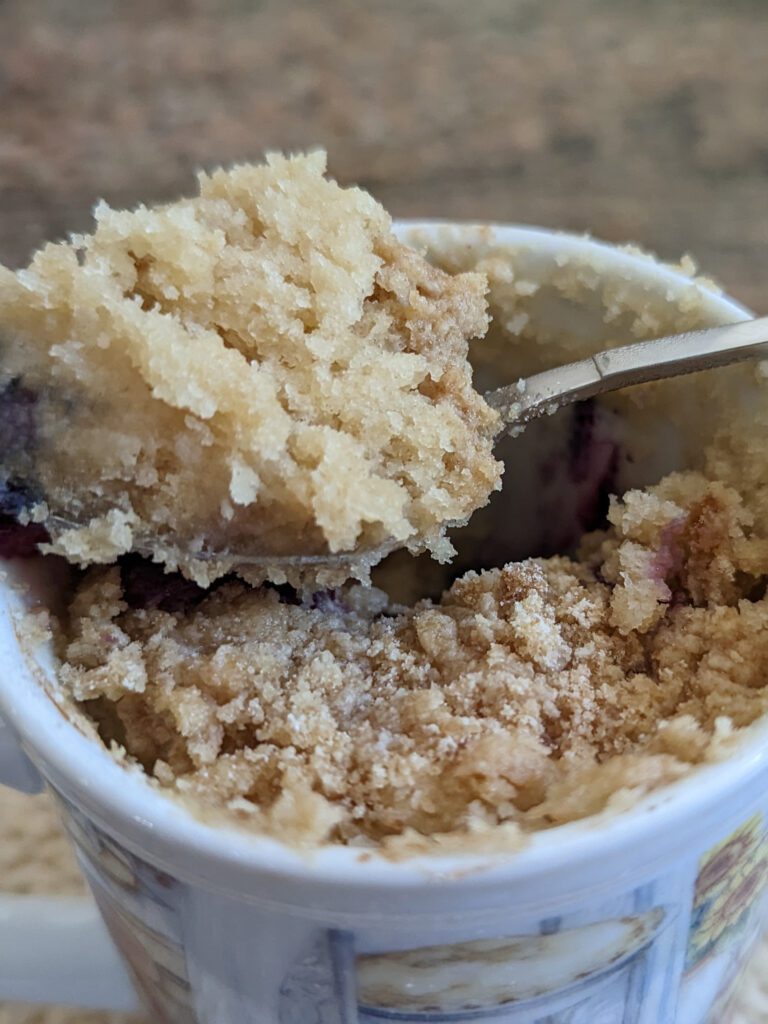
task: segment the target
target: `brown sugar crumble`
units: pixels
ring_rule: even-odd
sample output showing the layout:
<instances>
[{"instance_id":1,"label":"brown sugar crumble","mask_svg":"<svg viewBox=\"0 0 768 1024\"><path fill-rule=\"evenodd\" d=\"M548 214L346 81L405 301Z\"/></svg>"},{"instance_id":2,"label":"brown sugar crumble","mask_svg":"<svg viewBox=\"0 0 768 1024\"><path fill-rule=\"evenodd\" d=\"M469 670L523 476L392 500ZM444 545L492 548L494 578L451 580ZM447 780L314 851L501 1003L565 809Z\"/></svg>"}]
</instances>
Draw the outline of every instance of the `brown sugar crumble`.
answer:
<instances>
[{"instance_id":1,"label":"brown sugar crumble","mask_svg":"<svg viewBox=\"0 0 768 1024\"><path fill-rule=\"evenodd\" d=\"M205 584L230 570L237 560L194 558L202 549L274 556L360 550L364 553L339 572L325 571L311 581L316 586L334 585L350 575L365 579L382 543L430 551L441 561L452 554L445 527L465 522L499 484L501 466L492 455L495 414L473 388L467 341L487 331L486 280L480 273L447 274L395 239L388 214L367 193L324 178L325 154L318 153L201 174L197 197L125 213L98 205L95 232L45 247L17 274L0 267L0 328L4 384L35 397L34 463L21 466L37 497L31 517L59 516L84 525L73 530L54 523L53 550L80 564L106 563L148 541L164 563ZM260 577L304 583L298 570L268 563ZM13 456L28 460L32 445L5 447L5 476L19 474Z\"/></svg>"},{"instance_id":2,"label":"brown sugar crumble","mask_svg":"<svg viewBox=\"0 0 768 1024\"><path fill-rule=\"evenodd\" d=\"M737 491L694 473L683 473L612 503L609 529L586 538L581 563L562 557L533 560L459 578L437 602L397 611L378 591L354 586L314 602L288 603L274 590L229 581L185 613L127 607L118 567L90 569L74 597L60 640L63 684L99 726L103 739L125 748L162 787L210 808L225 808L261 831L298 843L338 842L411 848L426 837L445 842L507 826L527 831L577 819L678 778L707 757L714 738L754 721L768 706L768 601L750 599L768 573L768 540L752 534L752 518Z\"/></svg>"}]
</instances>

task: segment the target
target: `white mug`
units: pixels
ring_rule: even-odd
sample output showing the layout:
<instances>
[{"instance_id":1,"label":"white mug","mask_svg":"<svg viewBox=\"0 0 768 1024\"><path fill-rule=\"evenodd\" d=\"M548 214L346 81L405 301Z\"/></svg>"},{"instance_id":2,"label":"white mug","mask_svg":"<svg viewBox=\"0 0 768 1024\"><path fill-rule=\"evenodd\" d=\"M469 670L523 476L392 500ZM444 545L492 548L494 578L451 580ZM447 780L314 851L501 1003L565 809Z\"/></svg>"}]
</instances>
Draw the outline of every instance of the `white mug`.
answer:
<instances>
[{"instance_id":1,"label":"white mug","mask_svg":"<svg viewBox=\"0 0 768 1024\"><path fill-rule=\"evenodd\" d=\"M139 1001L156 1024L426 1024L492 1021L498 1024L698 1024L718 1020L762 925L761 902L768 850L764 817L768 809L768 724L759 722L727 761L698 768L691 776L643 799L630 810L537 833L517 852L418 857L397 861L352 848L328 847L306 854L267 838L199 821L150 785L140 771L123 768L61 713L50 651L22 654L13 617L46 594L45 567L36 559L8 562L0 593L0 768L1 781L31 792L44 781L53 793L102 917L87 902L0 896L0 998L129 1010ZM561 234L511 227L479 232L453 226L478 252L497 243L513 246L530 276L544 283L567 255L607 281L634 281L663 304L690 293L712 323L746 318L748 312L709 287L640 254ZM399 225L399 232L437 240L440 225ZM596 309L583 329L606 330Z\"/></svg>"}]
</instances>

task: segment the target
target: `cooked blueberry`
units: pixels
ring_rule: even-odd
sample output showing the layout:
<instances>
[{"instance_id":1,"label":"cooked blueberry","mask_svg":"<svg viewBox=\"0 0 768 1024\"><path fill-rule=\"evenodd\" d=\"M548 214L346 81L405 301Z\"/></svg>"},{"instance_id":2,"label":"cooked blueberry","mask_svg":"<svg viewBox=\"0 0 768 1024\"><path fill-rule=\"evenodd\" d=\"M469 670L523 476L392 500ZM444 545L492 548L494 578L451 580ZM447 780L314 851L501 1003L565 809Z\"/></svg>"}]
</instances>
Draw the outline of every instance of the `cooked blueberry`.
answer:
<instances>
[{"instance_id":1,"label":"cooked blueberry","mask_svg":"<svg viewBox=\"0 0 768 1024\"><path fill-rule=\"evenodd\" d=\"M316 592L312 594L309 600L309 608L316 609L328 613L343 613L348 611L347 607L341 599L340 591L335 589L329 589Z\"/></svg>"},{"instance_id":2,"label":"cooked blueberry","mask_svg":"<svg viewBox=\"0 0 768 1024\"><path fill-rule=\"evenodd\" d=\"M595 431L596 409L594 398L574 404L571 425L571 430L569 438L569 472L572 479L578 483L589 476L592 465L592 444Z\"/></svg>"},{"instance_id":3,"label":"cooked blueberry","mask_svg":"<svg viewBox=\"0 0 768 1024\"><path fill-rule=\"evenodd\" d=\"M569 457L568 470L570 478L579 491L577 505L577 525L580 533L602 527L608 509L610 495L616 493L620 458L620 448L610 435L610 424L605 422L611 415L591 399L574 405L568 451Z\"/></svg>"},{"instance_id":4,"label":"cooked blueberry","mask_svg":"<svg viewBox=\"0 0 768 1024\"><path fill-rule=\"evenodd\" d=\"M279 597L280 603L296 606L302 603L300 596L296 589L289 584L279 584L265 583L263 586L276 592Z\"/></svg>"},{"instance_id":5,"label":"cooked blueberry","mask_svg":"<svg viewBox=\"0 0 768 1024\"><path fill-rule=\"evenodd\" d=\"M49 536L44 526L33 523L26 525L22 525L13 517L6 515L0 515L0 557L4 558L21 557L30 557L38 552L38 544L49 541Z\"/></svg>"},{"instance_id":6,"label":"cooked blueberry","mask_svg":"<svg viewBox=\"0 0 768 1024\"><path fill-rule=\"evenodd\" d=\"M187 579L177 572L165 572L163 568L136 555L127 555L120 559L121 578L125 599L132 608L143 609L158 609L169 612L184 611L200 603L209 592Z\"/></svg>"},{"instance_id":7,"label":"cooked blueberry","mask_svg":"<svg viewBox=\"0 0 768 1024\"><path fill-rule=\"evenodd\" d=\"M40 500L40 495L32 490L29 486L17 482L13 480L0 481L0 514L11 517L16 518L25 510L29 509Z\"/></svg>"},{"instance_id":8,"label":"cooked blueberry","mask_svg":"<svg viewBox=\"0 0 768 1024\"><path fill-rule=\"evenodd\" d=\"M34 392L23 385L19 378L14 378L0 392L0 451L5 453L11 450L16 451L22 449L27 451L34 445L36 437L36 411L37 397Z\"/></svg>"}]
</instances>

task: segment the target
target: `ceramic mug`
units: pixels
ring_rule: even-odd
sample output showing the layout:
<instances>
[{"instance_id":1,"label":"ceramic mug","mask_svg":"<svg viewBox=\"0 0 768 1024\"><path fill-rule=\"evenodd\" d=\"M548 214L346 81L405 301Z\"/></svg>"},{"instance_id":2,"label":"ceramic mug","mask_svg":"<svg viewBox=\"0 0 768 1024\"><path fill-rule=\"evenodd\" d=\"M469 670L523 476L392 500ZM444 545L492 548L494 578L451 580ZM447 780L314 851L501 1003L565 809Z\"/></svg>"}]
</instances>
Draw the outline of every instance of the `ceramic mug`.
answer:
<instances>
[{"instance_id":1,"label":"ceramic mug","mask_svg":"<svg viewBox=\"0 0 768 1024\"><path fill-rule=\"evenodd\" d=\"M768 807L768 723L753 725L733 755L647 797L630 810L537 833L517 852L418 857L397 861L352 848L326 847L306 854L267 838L204 823L151 787L141 772L122 767L60 711L51 653L44 646L23 655L14 625L24 609L48 598L45 564L36 559L7 563L0 599L0 779L31 792L44 781L56 798L100 914L82 902L0 896L0 998L128 1009L140 1002L157 1024L353 1024L493 1021L497 1024L700 1024L717 1021L760 930L768 845L764 820ZM539 313L562 321L563 292L546 307L546 282L567 258L613 288L629 281L662 306L689 295L705 323L744 319L748 312L685 274L642 255L572 236L512 227L479 230L400 224L401 233L436 245L447 230L481 253L501 244L514 248L519 271L543 284ZM565 313L598 339L607 329L601 311L576 308Z\"/></svg>"}]
</instances>

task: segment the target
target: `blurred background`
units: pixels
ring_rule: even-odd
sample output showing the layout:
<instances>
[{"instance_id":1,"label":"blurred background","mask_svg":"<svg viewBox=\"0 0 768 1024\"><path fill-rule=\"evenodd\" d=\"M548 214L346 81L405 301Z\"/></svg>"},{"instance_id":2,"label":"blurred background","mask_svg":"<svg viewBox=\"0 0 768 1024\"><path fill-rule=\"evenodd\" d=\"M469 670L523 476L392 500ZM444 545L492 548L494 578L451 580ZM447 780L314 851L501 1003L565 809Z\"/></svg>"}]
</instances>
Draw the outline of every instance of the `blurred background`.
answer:
<instances>
[{"instance_id":1,"label":"blurred background","mask_svg":"<svg viewBox=\"0 0 768 1024\"><path fill-rule=\"evenodd\" d=\"M117 205L166 199L192 189L195 169L259 157L268 148L328 147L331 172L343 183L358 182L369 188L395 215L507 220L592 232L609 240L635 240L670 258L689 252L736 296L759 312L768 311L764 266L768 227L768 4L763 0L485 0L298 0L0 0L0 260L18 266L43 240L87 227L91 205L100 196Z\"/></svg>"},{"instance_id":2,"label":"blurred background","mask_svg":"<svg viewBox=\"0 0 768 1024\"><path fill-rule=\"evenodd\" d=\"M343 183L358 182L371 190L395 215L523 222L591 233L612 241L634 240L670 259L688 251L735 296L758 312L768 312L768 0L517 0L50 0L0 0L0 261L18 267L42 241L88 227L91 207L101 197L118 206L162 200L193 190L195 169L259 158L265 150L327 146L331 172ZM0 886L15 891L79 891L81 882L49 804L0 790ZM0 1005L0 1024L95 1024L124 1018ZM768 946L734 1019L749 1024L768 1020Z\"/></svg>"}]
</instances>

